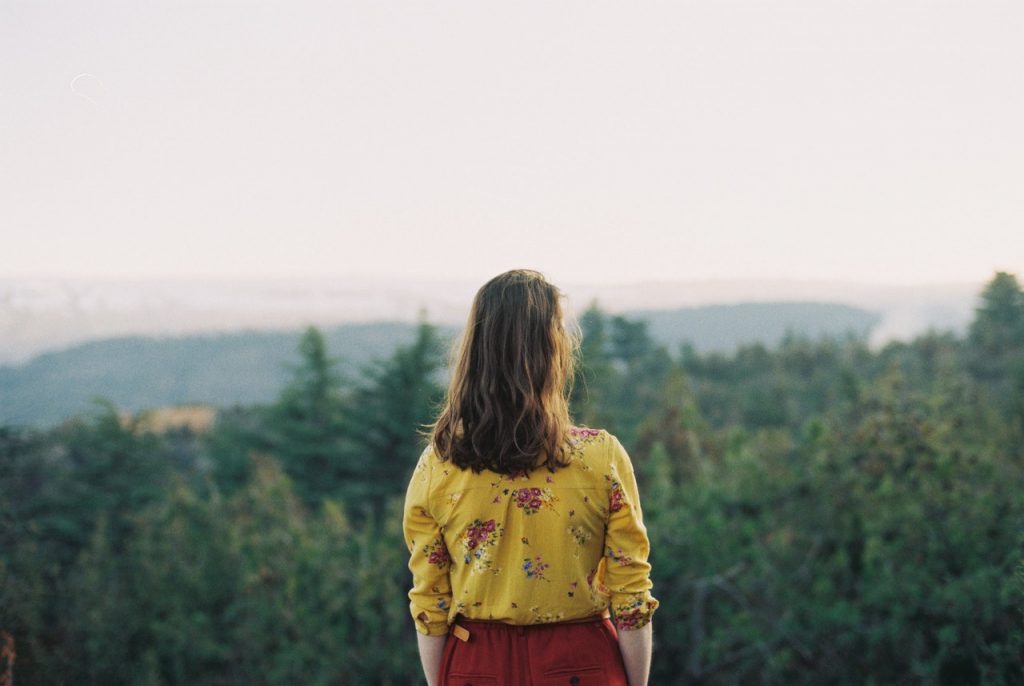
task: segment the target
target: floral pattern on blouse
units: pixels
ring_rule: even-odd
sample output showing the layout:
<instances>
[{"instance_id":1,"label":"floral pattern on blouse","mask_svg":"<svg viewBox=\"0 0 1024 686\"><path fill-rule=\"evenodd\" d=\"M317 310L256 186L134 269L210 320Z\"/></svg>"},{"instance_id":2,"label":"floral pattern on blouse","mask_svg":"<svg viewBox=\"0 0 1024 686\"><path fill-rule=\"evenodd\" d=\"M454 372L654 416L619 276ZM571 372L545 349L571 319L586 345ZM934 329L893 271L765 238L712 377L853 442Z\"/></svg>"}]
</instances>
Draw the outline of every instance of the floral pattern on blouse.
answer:
<instances>
[{"instance_id":1,"label":"floral pattern on blouse","mask_svg":"<svg viewBox=\"0 0 1024 686\"><path fill-rule=\"evenodd\" d=\"M611 480L609 496L609 512L617 512L624 506L624 496L621 485L615 480Z\"/></svg>"},{"instance_id":2,"label":"floral pattern on blouse","mask_svg":"<svg viewBox=\"0 0 1024 686\"><path fill-rule=\"evenodd\" d=\"M462 470L438 458L431 446L425 447L410 477L403 513L403 533L410 554L409 568L412 573L409 608L417 631L426 635L445 635L459 614L469 619L489 619L514 624L532 624L595 616L609 609L618 628L638 628L650 620L659 603L651 594L649 544L630 458L616 437L605 430L573 427L566 439L568 466L552 472L544 466L510 475Z\"/></svg>"},{"instance_id":3,"label":"floral pattern on blouse","mask_svg":"<svg viewBox=\"0 0 1024 686\"><path fill-rule=\"evenodd\" d=\"M615 606L614 610L619 628L634 629L642 627L650 621L650 614L657 605L655 600L645 600L642 595L638 595L626 602L620 603Z\"/></svg>"},{"instance_id":4,"label":"floral pattern on blouse","mask_svg":"<svg viewBox=\"0 0 1024 686\"><path fill-rule=\"evenodd\" d=\"M575 426L570 428L570 435L568 439L569 451L569 459L577 463L580 468L584 471L592 471L592 467L584 460L587 445L595 439L601 436L601 430Z\"/></svg>"},{"instance_id":5,"label":"floral pattern on blouse","mask_svg":"<svg viewBox=\"0 0 1024 686\"><path fill-rule=\"evenodd\" d=\"M632 564L632 558L623 552L621 547L614 551L609 547L607 550L607 556L617 564L621 566Z\"/></svg>"},{"instance_id":6,"label":"floral pattern on blouse","mask_svg":"<svg viewBox=\"0 0 1024 686\"><path fill-rule=\"evenodd\" d=\"M553 509L554 502L558 500L550 488L531 487L527 488L514 489L511 494L517 507L521 508L528 515L536 513L545 508L549 508Z\"/></svg>"},{"instance_id":7,"label":"floral pattern on blouse","mask_svg":"<svg viewBox=\"0 0 1024 686\"><path fill-rule=\"evenodd\" d=\"M574 558L579 558L581 554L581 549L587 545L592 538L592 534L581 526L570 525L566 530L576 544L573 548L573 552Z\"/></svg>"},{"instance_id":8,"label":"floral pattern on blouse","mask_svg":"<svg viewBox=\"0 0 1024 686\"><path fill-rule=\"evenodd\" d=\"M532 578L550 581L544 574L547 569L550 565L544 562L542 556L539 555L532 559L526 557L523 561L522 567L526 574L527 578Z\"/></svg>"},{"instance_id":9,"label":"floral pattern on blouse","mask_svg":"<svg viewBox=\"0 0 1024 686\"><path fill-rule=\"evenodd\" d=\"M442 537L439 537L432 542L424 546L424 553L427 559L428 563L443 569L450 563L450 556L446 545Z\"/></svg>"},{"instance_id":10,"label":"floral pattern on blouse","mask_svg":"<svg viewBox=\"0 0 1024 686\"><path fill-rule=\"evenodd\" d=\"M562 621L565 617L565 611L556 611L542 612L540 606L535 606L530 608L532 616L529 623L534 624L555 622Z\"/></svg>"},{"instance_id":11,"label":"floral pattern on blouse","mask_svg":"<svg viewBox=\"0 0 1024 686\"><path fill-rule=\"evenodd\" d=\"M485 521L478 518L467 528L460 539L464 555L464 561L466 565L470 565L470 573L478 573L489 570L493 573L498 573L499 569L491 569L492 561L490 548L494 546L504 531L502 527L492 519Z\"/></svg>"}]
</instances>

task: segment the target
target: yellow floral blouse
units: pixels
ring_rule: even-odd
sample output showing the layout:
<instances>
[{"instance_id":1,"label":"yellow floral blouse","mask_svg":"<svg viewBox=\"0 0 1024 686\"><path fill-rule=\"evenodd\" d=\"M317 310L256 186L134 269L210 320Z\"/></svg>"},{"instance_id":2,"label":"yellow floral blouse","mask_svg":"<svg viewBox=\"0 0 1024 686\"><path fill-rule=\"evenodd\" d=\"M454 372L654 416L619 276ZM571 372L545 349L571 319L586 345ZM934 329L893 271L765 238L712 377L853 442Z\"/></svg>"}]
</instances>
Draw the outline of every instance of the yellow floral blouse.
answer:
<instances>
[{"instance_id":1,"label":"yellow floral blouse","mask_svg":"<svg viewBox=\"0 0 1024 686\"><path fill-rule=\"evenodd\" d=\"M476 473L439 460L431 445L424 449L411 476L404 503L403 528L414 585L408 594L416 631L426 635L445 635L458 613L469 619L495 620L515 624L533 624L583 618L609 610L618 629L636 629L648 623L660 602L651 595L649 548L633 467L627 453L617 438L605 430L573 427L569 438L571 466L551 472L544 466L509 476L486 470Z\"/></svg>"}]
</instances>

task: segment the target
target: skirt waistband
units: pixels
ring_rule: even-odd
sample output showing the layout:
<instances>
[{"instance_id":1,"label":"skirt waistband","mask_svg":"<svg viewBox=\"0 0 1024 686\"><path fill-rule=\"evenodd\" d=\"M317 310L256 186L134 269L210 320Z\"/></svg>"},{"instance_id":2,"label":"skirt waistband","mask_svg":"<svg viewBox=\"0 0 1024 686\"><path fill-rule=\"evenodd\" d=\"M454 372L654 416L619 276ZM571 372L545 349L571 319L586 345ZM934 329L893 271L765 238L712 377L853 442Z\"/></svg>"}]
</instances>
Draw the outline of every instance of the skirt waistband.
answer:
<instances>
[{"instance_id":1,"label":"skirt waistband","mask_svg":"<svg viewBox=\"0 0 1024 686\"><path fill-rule=\"evenodd\" d=\"M497 620L470 619L459 613L451 626L452 634L466 642L469 638L469 633L466 627L507 627L511 630L517 630L521 632L529 629L570 624L602 622L611 616L607 608L600 614L581 618L524 625L513 624Z\"/></svg>"}]
</instances>

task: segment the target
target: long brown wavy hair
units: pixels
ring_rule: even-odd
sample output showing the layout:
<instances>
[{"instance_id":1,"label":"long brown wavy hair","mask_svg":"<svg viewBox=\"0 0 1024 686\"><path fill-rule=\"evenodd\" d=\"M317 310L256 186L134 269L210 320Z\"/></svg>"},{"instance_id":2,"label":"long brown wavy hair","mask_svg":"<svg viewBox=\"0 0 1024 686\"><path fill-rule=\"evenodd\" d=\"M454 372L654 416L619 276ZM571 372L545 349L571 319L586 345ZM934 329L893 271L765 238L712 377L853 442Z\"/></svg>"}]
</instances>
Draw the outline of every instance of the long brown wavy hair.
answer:
<instances>
[{"instance_id":1,"label":"long brown wavy hair","mask_svg":"<svg viewBox=\"0 0 1024 686\"><path fill-rule=\"evenodd\" d=\"M480 472L485 469L508 475L546 464L550 472L568 465L565 454L566 442L572 422L569 408L581 338L578 326L566 327L561 304L563 293L536 270L514 269L496 276L481 287L474 298L464 333L451 349L452 376L440 414L426 433L440 460L450 460L459 467Z\"/></svg>"}]
</instances>

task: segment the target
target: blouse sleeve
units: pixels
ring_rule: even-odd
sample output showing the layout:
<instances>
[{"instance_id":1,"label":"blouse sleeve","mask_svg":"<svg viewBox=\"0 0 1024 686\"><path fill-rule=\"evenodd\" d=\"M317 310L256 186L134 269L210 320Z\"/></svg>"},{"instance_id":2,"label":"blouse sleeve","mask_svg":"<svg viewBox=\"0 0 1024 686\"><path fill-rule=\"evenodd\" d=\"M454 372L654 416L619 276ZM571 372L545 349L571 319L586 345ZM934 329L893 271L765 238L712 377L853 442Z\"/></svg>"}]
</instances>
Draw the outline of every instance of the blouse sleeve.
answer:
<instances>
[{"instance_id":1,"label":"blouse sleeve","mask_svg":"<svg viewBox=\"0 0 1024 686\"><path fill-rule=\"evenodd\" d=\"M432 451L429 445L421 455L408 484L403 511L403 531L406 544L410 554L408 565L413 577L413 585L408 594L410 601L409 607L418 633L430 636L446 635L448 631L448 611L451 605L452 595L449 574L450 559L440 528L430 513L429 500L432 464L430 460Z\"/></svg>"},{"instance_id":2,"label":"blouse sleeve","mask_svg":"<svg viewBox=\"0 0 1024 686\"><path fill-rule=\"evenodd\" d=\"M643 517L632 461L617 437L611 436L609 511L605 540L606 567L605 582L610 594L610 601L616 627L627 630L640 628L650 622L659 602L651 593L653 584L649 576L651 568L649 561L650 545Z\"/></svg>"}]
</instances>

